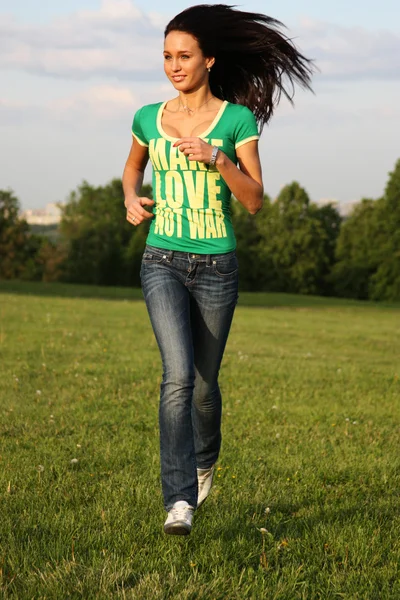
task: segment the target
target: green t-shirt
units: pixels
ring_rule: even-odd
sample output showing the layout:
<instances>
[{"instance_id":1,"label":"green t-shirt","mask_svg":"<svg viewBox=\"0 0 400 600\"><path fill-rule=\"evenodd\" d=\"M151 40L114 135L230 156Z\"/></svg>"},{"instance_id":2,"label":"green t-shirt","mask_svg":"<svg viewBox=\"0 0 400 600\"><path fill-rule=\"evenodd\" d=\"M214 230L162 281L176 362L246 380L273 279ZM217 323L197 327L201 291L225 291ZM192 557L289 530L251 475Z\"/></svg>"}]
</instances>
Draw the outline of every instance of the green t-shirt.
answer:
<instances>
[{"instance_id":1,"label":"green t-shirt","mask_svg":"<svg viewBox=\"0 0 400 600\"><path fill-rule=\"evenodd\" d=\"M179 139L167 135L162 129L161 118L166 102L144 106L135 113L132 128L132 133L138 143L149 148L149 155L153 168L153 192L155 203L153 210L155 217L152 221L146 243L156 247L202 254L224 253L235 249L236 241L231 221L230 206L231 191L217 169L196 161L188 161L185 155L172 145ZM237 165L236 150L245 143L259 139L258 129L254 115L247 107L225 101L209 128L202 134L197 136L214 146L218 146Z\"/></svg>"}]
</instances>

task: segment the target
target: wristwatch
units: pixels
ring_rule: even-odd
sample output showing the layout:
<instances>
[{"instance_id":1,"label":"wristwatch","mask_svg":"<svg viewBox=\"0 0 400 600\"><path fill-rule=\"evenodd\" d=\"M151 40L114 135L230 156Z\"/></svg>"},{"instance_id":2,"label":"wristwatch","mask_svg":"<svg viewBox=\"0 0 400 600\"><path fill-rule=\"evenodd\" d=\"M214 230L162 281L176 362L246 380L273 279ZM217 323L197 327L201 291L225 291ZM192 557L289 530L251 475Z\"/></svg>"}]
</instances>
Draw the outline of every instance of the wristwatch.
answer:
<instances>
[{"instance_id":1,"label":"wristwatch","mask_svg":"<svg viewBox=\"0 0 400 600\"><path fill-rule=\"evenodd\" d=\"M217 157L219 150L220 149L216 146L213 146L211 158L209 164L210 166L214 166L216 162Z\"/></svg>"}]
</instances>

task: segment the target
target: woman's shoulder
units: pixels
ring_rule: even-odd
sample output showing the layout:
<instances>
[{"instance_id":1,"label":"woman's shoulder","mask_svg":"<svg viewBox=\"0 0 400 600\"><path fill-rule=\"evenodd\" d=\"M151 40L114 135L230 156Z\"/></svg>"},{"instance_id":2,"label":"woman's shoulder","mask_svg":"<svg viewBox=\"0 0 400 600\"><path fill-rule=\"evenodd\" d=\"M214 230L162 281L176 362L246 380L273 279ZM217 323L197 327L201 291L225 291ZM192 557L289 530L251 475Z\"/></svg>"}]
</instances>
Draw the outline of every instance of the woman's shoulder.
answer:
<instances>
[{"instance_id":1,"label":"woman's shoulder","mask_svg":"<svg viewBox=\"0 0 400 600\"><path fill-rule=\"evenodd\" d=\"M246 106L241 104L237 104L228 102L225 112L225 124L228 124L230 129L236 132L244 127L255 129L257 128L257 124L255 116L253 112Z\"/></svg>"},{"instance_id":2,"label":"woman's shoulder","mask_svg":"<svg viewBox=\"0 0 400 600\"><path fill-rule=\"evenodd\" d=\"M164 103L160 101L160 102L148 104L141 106L137 111L137 113L139 113L144 116L146 115L150 115L155 112L157 112L160 107L160 106Z\"/></svg>"},{"instance_id":3,"label":"woman's shoulder","mask_svg":"<svg viewBox=\"0 0 400 600\"><path fill-rule=\"evenodd\" d=\"M231 114L237 114L238 116L249 115L253 115L253 112L246 106L245 105L228 102L227 107L227 108Z\"/></svg>"},{"instance_id":4,"label":"woman's shoulder","mask_svg":"<svg viewBox=\"0 0 400 600\"><path fill-rule=\"evenodd\" d=\"M246 106L241 104L237 104L228 102L225 113L227 118L226 121L232 125L235 123L237 127L244 123L251 124L256 123L256 119L254 113Z\"/></svg>"}]
</instances>

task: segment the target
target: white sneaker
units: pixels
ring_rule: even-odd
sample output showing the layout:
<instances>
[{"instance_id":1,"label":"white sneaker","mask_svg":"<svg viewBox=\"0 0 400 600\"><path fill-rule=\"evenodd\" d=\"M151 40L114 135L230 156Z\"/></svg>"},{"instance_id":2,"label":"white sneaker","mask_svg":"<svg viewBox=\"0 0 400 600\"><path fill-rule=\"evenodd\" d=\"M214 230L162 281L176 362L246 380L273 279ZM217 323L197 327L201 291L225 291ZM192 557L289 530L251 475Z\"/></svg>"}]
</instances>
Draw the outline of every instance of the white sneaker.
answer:
<instances>
[{"instance_id":1,"label":"white sneaker","mask_svg":"<svg viewBox=\"0 0 400 600\"><path fill-rule=\"evenodd\" d=\"M177 501L168 513L168 515L164 525L164 531L166 534L177 535L186 535L190 534L192 526L192 521L194 508L185 501Z\"/></svg>"},{"instance_id":2,"label":"white sneaker","mask_svg":"<svg viewBox=\"0 0 400 600\"><path fill-rule=\"evenodd\" d=\"M211 489L213 478L215 465L214 465L208 469L197 469L198 485L198 497L197 508L203 503L209 494Z\"/></svg>"}]
</instances>

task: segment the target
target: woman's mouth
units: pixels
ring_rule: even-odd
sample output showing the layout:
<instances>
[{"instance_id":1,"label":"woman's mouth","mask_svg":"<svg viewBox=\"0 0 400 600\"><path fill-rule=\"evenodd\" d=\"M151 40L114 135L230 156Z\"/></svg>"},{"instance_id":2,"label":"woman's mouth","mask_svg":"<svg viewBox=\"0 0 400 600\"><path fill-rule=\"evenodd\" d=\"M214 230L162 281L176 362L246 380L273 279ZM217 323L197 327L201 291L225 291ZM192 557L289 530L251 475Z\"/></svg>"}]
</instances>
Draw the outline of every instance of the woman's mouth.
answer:
<instances>
[{"instance_id":1,"label":"woman's mouth","mask_svg":"<svg viewBox=\"0 0 400 600\"><path fill-rule=\"evenodd\" d=\"M174 81L175 82L180 82L184 80L185 76L183 75L173 75L172 78Z\"/></svg>"}]
</instances>

